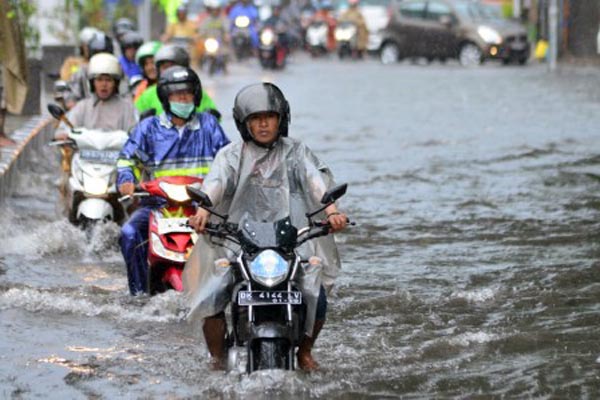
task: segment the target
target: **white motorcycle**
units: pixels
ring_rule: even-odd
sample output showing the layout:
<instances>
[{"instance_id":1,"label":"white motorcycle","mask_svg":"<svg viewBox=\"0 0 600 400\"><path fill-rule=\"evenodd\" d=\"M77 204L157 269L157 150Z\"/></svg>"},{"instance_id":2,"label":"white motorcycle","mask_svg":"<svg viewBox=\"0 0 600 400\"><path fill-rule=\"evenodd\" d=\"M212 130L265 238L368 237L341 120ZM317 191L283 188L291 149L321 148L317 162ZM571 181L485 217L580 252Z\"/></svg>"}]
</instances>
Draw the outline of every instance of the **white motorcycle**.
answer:
<instances>
[{"instance_id":1,"label":"white motorcycle","mask_svg":"<svg viewBox=\"0 0 600 400\"><path fill-rule=\"evenodd\" d=\"M97 222L115 221L120 224L125 218L125 210L118 200L119 195L116 187L117 163L118 155L128 138L127 132L121 130L111 131L104 131L73 127L66 117L64 111L56 105L49 105L48 109L54 117L66 123L71 129L66 140L53 141L50 145L55 146L67 146L73 148L73 152L70 167L70 175L64 189L69 221L74 224L85 228Z\"/></svg>"}]
</instances>

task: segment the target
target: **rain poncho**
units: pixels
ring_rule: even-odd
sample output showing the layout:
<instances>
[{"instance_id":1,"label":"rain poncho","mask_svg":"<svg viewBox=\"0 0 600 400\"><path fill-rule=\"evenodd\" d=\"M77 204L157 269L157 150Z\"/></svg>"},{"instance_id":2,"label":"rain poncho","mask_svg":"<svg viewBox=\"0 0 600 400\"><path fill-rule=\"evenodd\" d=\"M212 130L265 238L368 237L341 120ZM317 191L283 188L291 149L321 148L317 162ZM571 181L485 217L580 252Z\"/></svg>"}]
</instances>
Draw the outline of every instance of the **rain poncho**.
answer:
<instances>
[{"instance_id":1,"label":"rain poncho","mask_svg":"<svg viewBox=\"0 0 600 400\"><path fill-rule=\"evenodd\" d=\"M308 147L292 138L281 137L271 149L261 147L250 141L231 144L220 151L216 157L210 172L203 182L202 190L210 196L215 211L229 215L229 221L237 224L244 215L255 221L272 222L290 216L293 225L299 229L307 225L305 213L319 208L321 199L326 190L333 186L333 178L328 168ZM231 259L232 252L214 243L206 235L202 235L197 242L184 270L183 278L186 299L190 308L190 316L205 318L223 311L229 301L234 280L230 268L216 267L214 261L224 257ZM304 259L317 255L323 263L311 265L302 271L300 283L308 309L305 330L310 336L320 285L332 285L340 269L340 260L332 234L307 242L297 250Z\"/></svg>"}]
</instances>

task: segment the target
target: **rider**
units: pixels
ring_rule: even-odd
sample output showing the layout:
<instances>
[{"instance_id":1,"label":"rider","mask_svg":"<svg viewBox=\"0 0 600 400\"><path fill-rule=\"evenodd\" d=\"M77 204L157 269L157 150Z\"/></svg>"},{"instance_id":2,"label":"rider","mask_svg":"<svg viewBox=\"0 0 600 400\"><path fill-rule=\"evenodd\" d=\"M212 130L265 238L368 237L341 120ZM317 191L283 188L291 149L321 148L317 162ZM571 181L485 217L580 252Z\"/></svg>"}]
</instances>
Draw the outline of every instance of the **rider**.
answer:
<instances>
[{"instance_id":1,"label":"rider","mask_svg":"<svg viewBox=\"0 0 600 400\"><path fill-rule=\"evenodd\" d=\"M121 38L119 42L122 54L119 58L119 61L126 77L130 79L136 76L142 76L142 71L136 60L136 53L137 51L143 43L143 38L138 32L132 31L127 31Z\"/></svg>"},{"instance_id":2,"label":"rider","mask_svg":"<svg viewBox=\"0 0 600 400\"><path fill-rule=\"evenodd\" d=\"M84 65L87 65L90 57L88 48L88 44L95 34L100 33L96 28L87 26L82 29L78 35L79 45L79 56L70 56L65 59L60 70L60 79L64 81L69 81L72 75Z\"/></svg>"},{"instance_id":3,"label":"rider","mask_svg":"<svg viewBox=\"0 0 600 400\"><path fill-rule=\"evenodd\" d=\"M331 14L333 7L331 0L321 0L319 4L317 5L317 9L310 22L322 21L326 23L328 27L327 42L327 51L334 51L336 47L335 34L336 20Z\"/></svg>"},{"instance_id":4,"label":"rider","mask_svg":"<svg viewBox=\"0 0 600 400\"><path fill-rule=\"evenodd\" d=\"M136 31L136 27L133 21L126 17L122 17L117 20L113 25L112 31L115 37L120 44L122 38L127 32Z\"/></svg>"},{"instance_id":5,"label":"rider","mask_svg":"<svg viewBox=\"0 0 600 400\"><path fill-rule=\"evenodd\" d=\"M134 97L135 102L149 86L156 84L158 76L158 74L154 60L155 55L162 45L162 43L158 41L151 41L143 44L136 53L135 58L136 63L140 66L144 80L136 87Z\"/></svg>"},{"instance_id":6,"label":"rider","mask_svg":"<svg viewBox=\"0 0 600 400\"><path fill-rule=\"evenodd\" d=\"M171 66L176 65L187 67L189 68L190 64L190 59L188 53L181 47L173 45L163 45L156 53L154 58L159 80L164 70ZM141 115L153 109L157 115L163 112L163 103L159 98L157 90L157 84L148 87L146 91L136 100L135 105ZM220 115L213 100L209 97L207 93L203 91L201 98L201 102L197 106L197 112L208 111L220 118Z\"/></svg>"},{"instance_id":7,"label":"rider","mask_svg":"<svg viewBox=\"0 0 600 400\"><path fill-rule=\"evenodd\" d=\"M132 102L128 99L119 96L119 83L122 77L122 72L118 60L114 55L106 53L100 53L93 56L90 60L88 68L88 77L91 90L91 96L77 103L74 108L70 110L67 116L74 126L108 131L115 130L128 130L137 123L137 114ZM55 139L60 140L66 139L70 130L65 124L61 123L55 132Z\"/></svg>"},{"instance_id":8,"label":"rider","mask_svg":"<svg viewBox=\"0 0 600 400\"><path fill-rule=\"evenodd\" d=\"M236 97L233 112L234 120L243 140L226 147L216 157L212 168L202 185L202 189L221 213L229 215L231 222L238 222L245 213L257 221L275 221L290 215L293 226L300 226L305 220L305 213L316 208L323 194L333 183L333 178L329 169L308 147L295 139L288 137L288 126L290 122L289 105L280 89L271 83L262 83L248 86L241 90ZM219 296L210 293L219 285L212 278L207 286L193 279L201 262L195 263L196 254L211 254L210 250L204 251L207 241L198 240L198 252L194 251L184 270L184 287L191 302L192 314L204 318L203 330L209 351L213 358L213 367L222 368L225 360L225 344L226 324L223 310L224 304L198 302L199 294L205 299L215 299ZM321 287L316 309L307 319L315 322L312 328L307 324L297 355L299 367L308 371L317 369L318 365L311 355L313 345L325 321L327 304L325 289ZM323 260L322 283L329 291L332 287L341 263L332 236L328 236L308 242L303 255L317 255ZM333 204L324 209L333 232L345 229L347 217ZM210 214L200 207L189 222L199 233L204 232Z\"/></svg>"},{"instance_id":9,"label":"rider","mask_svg":"<svg viewBox=\"0 0 600 400\"><path fill-rule=\"evenodd\" d=\"M166 31L161 37L161 41L164 43L169 43L172 39L182 38L188 40L187 49L193 61L194 65L197 64L198 56L195 43L197 38L197 27L196 23L188 18L188 11L185 4L181 4L177 9L176 13L177 17L177 21L168 25Z\"/></svg>"},{"instance_id":10,"label":"rider","mask_svg":"<svg viewBox=\"0 0 600 400\"><path fill-rule=\"evenodd\" d=\"M150 180L164 176L189 176L204 177L208 171L215 155L229 141L213 114L195 112L201 101L202 91L200 80L194 71L187 67L173 66L162 72L158 82L158 95L165 111L160 115L147 118L140 122L132 132L119 157L117 183L119 191L122 195L131 195L134 191L134 183L141 179ZM161 206L160 199L143 199L141 205L122 227L120 241L121 250L127 265L129 290L132 295L147 292L147 247L149 215L151 210ZM144 177L136 176L136 168L143 162ZM148 160L140 161L139 153L147 155Z\"/></svg>"},{"instance_id":11,"label":"rider","mask_svg":"<svg viewBox=\"0 0 600 400\"><path fill-rule=\"evenodd\" d=\"M220 42L223 47L227 47L228 43L230 42L227 21L225 17L223 16L221 6L221 0L204 0L204 5L208 13L207 17L203 19L199 27L199 34L202 39L202 43L207 38L214 35ZM221 48L221 53L226 54L227 50Z\"/></svg>"},{"instance_id":12,"label":"rider","mask_svg":"<svg viewBox=\"0 0 600 400\"><path fill-rule=\"evenodd\" d=\"M69 84L70 93L69 98L65 100L69 109L73 107L76 103L82 99L90 97L91 93L88 74L88 68L84 65L72 75ZM87 46L90 59L95 55L101 53L113 53L113 45L111 37L102 32L98 31L93 36L88 43Z\"/></svg>"},{"instance_id":13,"label":"rider","mask_svg":"<svg viewBox=\"0 0 600 400\"><path fill-rule=\"evenodd\" d=\"M360 0L348 0L349 8L342 14L340 18L340 22L345 21L351 22L356 25L357 29L357 46L356 50L358 58L362 58L364 53L366 50L368 42L368 31L365 19L363 15L359 9L359 4Z\"/></svg>"},{"instance_id":14,"label":"rider","mask_svg":"<svg viewBox=\"0 0 600 400\"><path fill-rule=\"evenodd\" d=\"M249 0L239 0L231 9L229 13L228 17L230 21L230 32L234 32L236 28L235 23L236 18L242 16L248 17L250 21L249 30L251 43L253 48L257 50L259 41L258 38L257 25L259 20L259 16L258 11L255 5Z\"/></svg>"}]
</instances>

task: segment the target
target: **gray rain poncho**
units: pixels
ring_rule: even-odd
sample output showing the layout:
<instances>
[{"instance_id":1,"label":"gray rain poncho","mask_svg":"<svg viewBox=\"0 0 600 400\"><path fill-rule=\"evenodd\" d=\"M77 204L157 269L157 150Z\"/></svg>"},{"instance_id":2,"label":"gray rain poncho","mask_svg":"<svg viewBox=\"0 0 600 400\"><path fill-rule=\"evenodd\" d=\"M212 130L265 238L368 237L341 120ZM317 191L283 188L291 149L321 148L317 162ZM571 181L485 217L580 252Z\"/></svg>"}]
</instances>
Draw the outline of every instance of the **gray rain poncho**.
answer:
<instances>
[{"instance_id":1,"label":"gray rain poncho","mask_svg":"<svg viewBox=\"0 0 600 400\"><path fill-rule=\"evenodd\" d=\"M328 168L308 147L296 140L288 137L282 137L270 148L261 147L250 141L230 144L219 151L201 188L210 198L217 212L230 215L229 222L238 223L244 215L255 221L272 222L290 216L293 225L299 229L307 225L305 213L322 207L320 201L325 191L334 185L333 178ZM229 302L234 279L230 268L223 268L215 265L215 261L221 258L231 259L236 250L231 243L225 243L230 249L211 243L209 236L201 234L183 271L184 295L190 310L188 316L205 318L223 311ZM306 242L297 250L304 259L315 256L321 259L321 263L312 263L301 272L300 285L308 308L305 329L307 333L312 332L317 299L321 284L327 286L332 285L340 269L340 260L332 234Z\"/></svg>"}]
</instances>

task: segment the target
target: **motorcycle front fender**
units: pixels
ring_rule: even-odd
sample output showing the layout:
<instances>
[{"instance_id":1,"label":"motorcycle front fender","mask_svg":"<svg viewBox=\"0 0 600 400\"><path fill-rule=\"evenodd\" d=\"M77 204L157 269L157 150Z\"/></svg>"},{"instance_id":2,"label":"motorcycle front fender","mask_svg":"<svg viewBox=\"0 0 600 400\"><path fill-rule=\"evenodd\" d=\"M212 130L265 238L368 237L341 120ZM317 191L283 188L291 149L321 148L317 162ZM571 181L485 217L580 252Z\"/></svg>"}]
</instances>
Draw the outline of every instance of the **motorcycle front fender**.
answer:
<instances>
[{"instance_id":1,"label":"motorcycle front fender","mask_svg":"<svg viewBox=\"0 0 600 400\"><path fill-rule=\"evenodd\" d=\"M79 205L77 211L77 219L80 219L82 216L88 219L95 220L103 220L107 219L114 220L114 212L112 207L110 203L103 199L93 198L87 198L82 201Z\"/></svg>"},{"instance_id":2,"label":"motorcycle front fender","mask_svg":"<svg viewBox=\"0 0 600 400\"><path fill-rule=\"evenodd\" d=\"M290 340L290 342L293 342L293 332L291 328L287 324L283 323L270 322L266 322L259 325L252 325L251 327L250 340L261 338L285 338Z\"/></svg>"}]
</instances>

